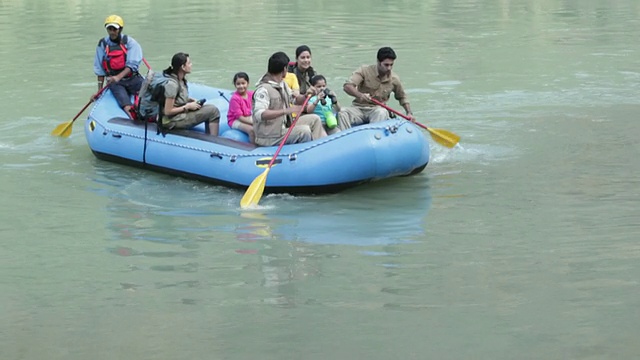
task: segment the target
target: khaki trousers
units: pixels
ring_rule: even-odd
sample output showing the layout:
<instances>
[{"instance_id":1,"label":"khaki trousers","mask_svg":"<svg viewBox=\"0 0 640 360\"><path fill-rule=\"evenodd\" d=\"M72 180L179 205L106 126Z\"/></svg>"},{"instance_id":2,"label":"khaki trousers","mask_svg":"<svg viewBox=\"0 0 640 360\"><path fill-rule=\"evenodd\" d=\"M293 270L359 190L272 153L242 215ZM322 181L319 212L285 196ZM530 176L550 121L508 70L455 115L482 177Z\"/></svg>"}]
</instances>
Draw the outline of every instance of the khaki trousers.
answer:
<instances>
[{"instance_id":1,"label":"khaki trousers","mask_svg":"<svg viewBox=\"0 0 640 360\"><path fill-rule=\"evenodd\" d=\"M389 119L389 114L387 110L379 106L369 107L351 106L353 107L345 107L338 112L338 125L341 130L345 130L354 126L382 121Z\"/></svg>"},{"instance_id":2,"label":"khaki trousers","mask_svg":"<svg viewBox=\"0 0 640 360\"><path fill-rule=\"evenodd\" d=\"M320 117L314 114L307 114L299 117L285 144L290 144L307 142L318 139L326 135ZM273 144L263 146L275 146L280 144L286 134L276 140Z\"/></svg>"},{"instance_id":3,"label":"khaki trousers","mask_svg":"<svg viewBox=\"0 0 640 360\"><path fill-rule=\"evenodd\" d=\"M163 120L163 125L169 129L189 129L200 123L205 122L205 128L206 132L216 136L218 135L220 113L218 108L211 104L205 104L198 110L176 115L174 117Z\"/></svg>"}]
</instances>

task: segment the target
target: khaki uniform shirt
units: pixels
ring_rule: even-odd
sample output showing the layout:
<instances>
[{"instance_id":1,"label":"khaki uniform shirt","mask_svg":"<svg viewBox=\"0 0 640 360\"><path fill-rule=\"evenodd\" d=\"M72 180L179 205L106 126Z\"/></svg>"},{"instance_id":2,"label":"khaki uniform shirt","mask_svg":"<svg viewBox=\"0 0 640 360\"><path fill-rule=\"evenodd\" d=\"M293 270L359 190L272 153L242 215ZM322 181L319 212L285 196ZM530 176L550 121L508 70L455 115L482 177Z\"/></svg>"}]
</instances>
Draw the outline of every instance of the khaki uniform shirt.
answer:
<instances>
[{"instance_id":1,"label":"khaki uniform shirt","mask_svg":"<svg viewBox=\"0 0 640 360\"><path fill-rule=\"evenodd\" d=\"M290 119L290 115L281 116L271 120L263 120L262 115L265 110L278 110L288 108L293 101L293 95L291 90L287 84L283 81L275 82L268 73L259 82L253 96L252 109L255 137L255 143L260 146L270 146L279 139L286 133L285 123Z\"/></svg>"},{"instance_id":2,"label":"khaki uniform shirt","mask_svg":"<svg viewBox=\"0 0 640 360\"><path fill-rule=\"evenodd\" d=\"M293 73L296 77L299 85L298 87L301 94L305 94L308 89L312 86L310 82L312 77L317 74L313 67L309 67L304 73L300 71L296 64L292 66L289 66L288 72Z\"/></svg>"},{"instance_id":3,"label":"khaki uniform shirt","mask_svg":"<svg viewBox=\"0 0 640 360\"><path fill-rule=\"evenodd\" d=\"M189 97L187 85L184 83L179 85L179 81L176 75L172 74L170 76L170 80L166 82L164 86L165 90L165 98L175 98L174 106L179 107L188 103Z\"/></svg>"},{"instance_id":4,"label":"khaki uniform shirt","mask_svg":"<svg viewBox=\"0 0 640 360\"><path fill-rule=\"evenodd\" d=\"M188 89L185 83L179 85L179 81L176 74L171 74L169 79L164 85L165 93L164 91L165 98L174 98L174 107L180 107L186 105L189 99ZM165 125L172 121L177 121L184 120L187 116L187 114L182 112L172 116L165 116L162 121L164 125Z\"/></svg>"},{"instance_id":5,"label":"khaki uniform shirt","mask_svg":"<svg viewBox=\"0 0 640 360\"><path fill-rule=\"evenodd\" d=\"M359 92L369 94L374 98L384 103L388 101L392 91L397 99L401 105L410 103L399 78L393 71L387 76L380 78L377 68L377 64L371 65L364 65L352 73L346 84L353 84ZM376 105L369 103L363 103L358 99L354 99L352 103L356 106L370 107Z\"/></svg>"}]
</instances>

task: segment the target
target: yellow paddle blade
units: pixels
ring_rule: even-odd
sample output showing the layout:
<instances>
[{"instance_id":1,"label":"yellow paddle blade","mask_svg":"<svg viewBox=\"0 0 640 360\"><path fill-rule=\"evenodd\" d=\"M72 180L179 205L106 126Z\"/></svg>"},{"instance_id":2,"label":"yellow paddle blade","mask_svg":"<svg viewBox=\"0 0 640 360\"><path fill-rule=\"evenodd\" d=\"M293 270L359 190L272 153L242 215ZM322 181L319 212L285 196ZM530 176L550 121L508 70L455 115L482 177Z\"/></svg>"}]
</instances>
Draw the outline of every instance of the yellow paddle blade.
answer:
<instances>
[{"instance_id":1,"label":"yellow paddle blade","mask_svg":"<svg viewBox=\"0 0 640 360\"><path fill-rule=\"evenodd\" d=\"M267 176L271 167L267 167L264 172L255 178L246 191L240 202L241 208L246 208L252 205L257 205L264 191Z\"/></svg>"},{"instance_id":2,"label":"yellow paddle blade","mask_svg":"<svg viewBox=\"0 0 640 360\"><path fill-rule=\"evenodd\" d=\"M460 138L457 134L451 132L443 129L435 129L430 127L426 129L431 135L434 141L448 148L452 148L459 142Z\"/></svg>"},{"instance_id":3,"label":"yellow paddle blade","mask_svg":"<svg viewBox=\"0 0 640 360\"><path fill-rule=\"evenodd\" d=\"M58 125L51 133L51 135L64 137L68 137L72 134L72 129L73 121L68 121L70 122L63 123Z\"/></svg>"}]
</instances>

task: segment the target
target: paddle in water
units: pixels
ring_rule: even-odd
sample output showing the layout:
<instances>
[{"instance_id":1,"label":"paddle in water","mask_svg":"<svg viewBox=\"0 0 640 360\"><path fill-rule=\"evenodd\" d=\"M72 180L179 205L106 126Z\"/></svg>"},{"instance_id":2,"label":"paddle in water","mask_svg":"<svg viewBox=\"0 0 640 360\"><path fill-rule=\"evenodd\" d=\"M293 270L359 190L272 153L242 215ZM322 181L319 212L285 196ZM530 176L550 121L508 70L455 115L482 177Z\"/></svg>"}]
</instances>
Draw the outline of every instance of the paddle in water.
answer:
<instances>
[{"instance_id":1,"label":"paddle in water","mask_svg":"<svg viewBox=\"0 0 640 360\"><path fill-rule=\"evenodd\" d=\"M67 122L58 125L51 133L51 135L65 137L69 137L72 132L72 126L74 122L89 106L108 86L105 86L98 91L88 102L76 115L73 119Z\"/></svg>"},{"instance_id":2,"label":"paddle in water","mask_svg":"<svg viewBox=\"0 0 640 360\"><path fill-rule=\"evenodd\" d=\"M413 123L427 130L431 135L434 140L438 143L444 146L449 148L453 148L459 141L461 137L456 134L451 132L443 129L436 129L428 127L418 122ZM407 120L411 120L410 117L403 114L381 102L371 97L372 102L403 118Z\"/></svg>"},{"instance_id":3,"label":"paddle in water","mask_svg":"<svg viewBox=\"0 0 640 360\"><path fill-rule=\"evenodd\" d=\"M293 129L302 112L301 110L296 116L268 165L264 172L256 177L249 186L241 200L241 208L246 208L252 205L257 205L264 191L268 174L279 153L286 142L286 141ZM307 96L301 107L303 109L305 108L311 96Z\"/></svg>"},{"instance_id":4,"label":"paddle in water","mask_svg":"<svg viewBox=\"0 0 640 360\"><path fill-rule=\"evenodd\" d=\"M51 135L65 137L69 137L72 132L72 128L73 124L78 117L88 108L91 103L101 95L103 91L105 91L108 87L108 85L101 88L89 101L76 115L73 119L67 122L58 125L51 133ZM145 58L141 59L150 71L151 67Z\"/></svg>"}]
</instances>

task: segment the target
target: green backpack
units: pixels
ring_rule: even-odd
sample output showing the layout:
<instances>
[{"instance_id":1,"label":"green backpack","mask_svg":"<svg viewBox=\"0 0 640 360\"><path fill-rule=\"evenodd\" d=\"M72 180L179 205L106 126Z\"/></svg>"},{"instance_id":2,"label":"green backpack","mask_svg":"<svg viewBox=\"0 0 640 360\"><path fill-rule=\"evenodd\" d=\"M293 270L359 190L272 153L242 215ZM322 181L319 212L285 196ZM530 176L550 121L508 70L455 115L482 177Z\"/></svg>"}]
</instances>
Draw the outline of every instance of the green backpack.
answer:
<instances>
[{"instance_id":1,"label":"green backpack","mask_svg":"<svg viewBox=\"0 0 640 360\"><path fill-rule=\"evenodd\" d=\"M137 110L140 120L161 124L161 120L163 116L162 110L163 111L165 100L165 84L169 81L175 81L171 77L167 76L162 72L156 73L150 70L142 84L139 94L139 104Z\"/></svg>"}]
</instances>

